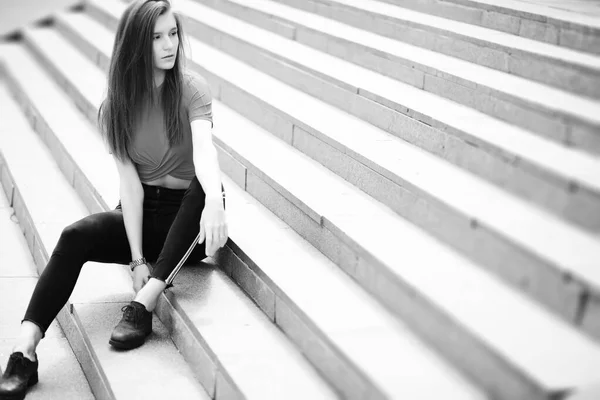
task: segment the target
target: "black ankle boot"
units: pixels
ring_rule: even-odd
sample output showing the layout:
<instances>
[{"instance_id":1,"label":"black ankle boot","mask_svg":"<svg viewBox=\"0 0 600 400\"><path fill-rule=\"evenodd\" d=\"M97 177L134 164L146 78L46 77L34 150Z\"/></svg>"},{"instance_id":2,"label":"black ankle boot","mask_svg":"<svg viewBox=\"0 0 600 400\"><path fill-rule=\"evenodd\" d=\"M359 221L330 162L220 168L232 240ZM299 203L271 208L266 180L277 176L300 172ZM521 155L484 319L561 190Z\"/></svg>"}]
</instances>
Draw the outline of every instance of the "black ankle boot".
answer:
<instances>
[{"instance_id":1,"label":"black ankle boot","mask_svg":"<svg viewBox=\"0 0 600 400\"><path fill-rule=\"evenodd\" d=\"M24 400L28 387L32 386L38 382L38 365L37 354L35 362L25 358L21 352L16 352L10 355L6 368L0 380L0 400Z\"/></svg>"},{"instance_id":2,"label":"black ankle boot","mask_svg":"<svg viewBox=\"0 0 600 400\"><path fill-rule=\"evenodd\" d=\"M147 311L144 305L133 300L129 305L123 307L122 310L124 313L121 320L112 333L109 343L116 348L128 350L141 346L144 342L146 337L152 332L152 313Z\"/></svg>"}]
</instances>

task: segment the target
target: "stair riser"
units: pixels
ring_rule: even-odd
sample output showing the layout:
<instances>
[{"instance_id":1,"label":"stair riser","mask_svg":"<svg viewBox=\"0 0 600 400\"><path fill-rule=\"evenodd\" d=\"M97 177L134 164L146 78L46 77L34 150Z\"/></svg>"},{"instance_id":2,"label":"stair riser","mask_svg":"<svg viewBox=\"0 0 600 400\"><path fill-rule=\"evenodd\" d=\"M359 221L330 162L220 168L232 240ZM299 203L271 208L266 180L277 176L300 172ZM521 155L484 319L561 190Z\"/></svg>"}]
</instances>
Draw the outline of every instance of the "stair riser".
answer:
<instances>
[{"instance_id":1,"label":"stair riser","mask_svg":"<svg viewBox=\"0 0 600 400\"><path fill-rule=\"evenodd\" d=\"M201 335L187 316L184 310L179 306L173 293L168 291L161 296L156 308L155 312L161 321L166 326L173 341L186 361L192 369L197 379L206 389L210 397L216 399L245 399L243 393L239 390L214 353L206 344Z\"/></svg>"},{"instance_id":2,"label":"stair riser","mask_svg":"<svg viewBox=\"0 0 600 400\"><path fill-rule=\"evenodd\" d=\"M580 94L600 99L600 89L597 84L600 74L598 70L535 54L489 42L473 37L456 34L430 26L405 22L324 0L319 1L279 0L285 4L314 13L366 30L471 62L541 82ZM196 0L200 1L215 1L213 0Z\"/></svg>"},{"instance_id":3,"label":"stair riser","mask_svg":"<svg viewBox=\"0 0 600 400\"><path fill-rule=\"evenodd\" d=\"M472 24L513 34L526 38L592 53L600 54L600 30L550 18L540 15L508 9L493 5L464 1L404 0L381 0L386 2L417 11Z\"/></svg>"},{"instance_id":4,"label":"stair riser","mask_svg":"<svg viewBox=\"0 0 600 400\"><path fill-rule=\"evenodd\" d=\"M77 318L73 313L72 305L68 302L57 314L57 320L85 375L94 396L100 400L116 400L109 383L85 332ZM0 153L0 161L2 173L2 184L8 199L12 199L11 205L14 209L24 235L25 235L39 273L43 271L49 259L47 248L41 239L26 205L26 201L21 195L18 189L18 185L13 179L6 161Z\"/></svg>"},{"instance_id":5,"label":"stair riser","mask_svg":"<svg viewBox=\"0 0 600 400\"><path fill-rule=\"evenodd\" d=\"M330 76L324 75L304 66L252 45L189 18L185 20L188 32L198 39L229 54L286 83L359 117L368 122L478 175L524 198L535 202L550 211L568 220L591 230L600 230L600 194L584 188L573 189L573 183L517 156L476 138L448 125L364 90L355 88Z\"/></svg>"},{"instance_id":6,"label":"stair riser","mask_svg":"<svg viewBox=\"0 0 600 400\"><path fill-rule=\"evenodd\" d=\"M103 10L97 7L92 3L85 2L85 6L84 6L86 13L90 14L96 20L108 28L112 31L116 31L118 27L118 20L109 15Z\"/></svg>"}]
</instances>

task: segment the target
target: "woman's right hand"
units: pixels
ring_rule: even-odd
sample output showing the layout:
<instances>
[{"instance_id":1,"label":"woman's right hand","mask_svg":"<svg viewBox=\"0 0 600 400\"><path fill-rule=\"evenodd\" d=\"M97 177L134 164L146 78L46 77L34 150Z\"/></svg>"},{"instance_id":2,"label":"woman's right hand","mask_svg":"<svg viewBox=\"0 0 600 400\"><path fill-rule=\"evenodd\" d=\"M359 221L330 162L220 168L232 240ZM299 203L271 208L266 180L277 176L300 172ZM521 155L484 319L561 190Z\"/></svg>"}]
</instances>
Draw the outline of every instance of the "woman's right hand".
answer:
<instances>
[{"instance_id":1,"label":"woman's right hand","mask_svg":"<svg viewBox=\"0 0 600 400\"><path fill-rule=\"evenodd\" d=\"M148 282L150 274L149 268L145 263L136 267L135 268L132 274L133 284L133 288L136 293Z\"/></svg>"}]
</instances>

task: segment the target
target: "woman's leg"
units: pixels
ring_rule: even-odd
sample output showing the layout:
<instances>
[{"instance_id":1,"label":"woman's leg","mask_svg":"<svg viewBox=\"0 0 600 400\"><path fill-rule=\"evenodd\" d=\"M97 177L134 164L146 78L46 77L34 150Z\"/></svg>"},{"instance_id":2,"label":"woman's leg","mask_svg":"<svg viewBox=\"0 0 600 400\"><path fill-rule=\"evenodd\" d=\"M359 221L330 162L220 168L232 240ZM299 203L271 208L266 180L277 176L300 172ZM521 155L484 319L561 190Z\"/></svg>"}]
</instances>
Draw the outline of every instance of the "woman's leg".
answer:
<instances>
[{"instance_id":1,"label":"woman's leg","mask_svg":"<svg viewBox=\"0 0 600 400\"><path fill-rule=\"evenodd\" d=\"M37 283L21 326L20 334L16 342L4 373L0 382L0 398L23 398L28 387L38 382L38 364L36 354L36 348L51 323L71 295L83 265L87 261L99 261L124 263L131 257L121 211L113 211L90 215L64 229L48 263Z\"/></svg>"},{"instance_id":2,"label":"woman's leg","mask_svg":"<svg viewBox=\"0 0 600 400\"><path fill-rule=\"evenodd\" d=\"M169 229L161 251L155 264L149 281L137 294L136 301L144 305L149 312L155 308L159 295L167 287L165 281L186 252L200 231L200 220L205 202L205 194L198 179L194 178L184 195L176 215ZM205 242L197 243L192 256L202 254L201 258L205 258Z\"/></svg>"},{"instance_id":3,"label":"woman's leg","mask_svg":"<svg viewBox=\"0 0 600 400\"><path fill-rule=\"evenodd\" d=\"M146 188L148 194L155 195L158 199L154 222L156 227L154 239L156 244L163 240L154 248L159 248L160 252L152 270L151 278L148 282L137 294L134 300L125 310L123 317L112 332L110 342L113 346L123 349L133 349L143 344L147 335L150 331L151 319L151 313L156 306L159 296L166 287L165 281L174 268L179 262L199 232L199 224L205 201L205 194L198 180L194 178L185 192L160 188ZM193 254L205 254L205 244L201 243L196 246Z\"/></svg>"},{"instance_id":4,"label":"woman's leg","mask_svg":"<svg viewBox=\"0 0 600 400\"><path fill-rule=\"evenodd\" d=\"M117 210L89 215L64 229L46 267L40 276L33 293L21 327L21 331L14 348L15 352L21 352L27 357L33 360L35 356L35 349L51 323L70 296L74 288L82 267L86 261L94 261L124 263L128 262L130 255L130 251L121 212Z\"/></svg>"}]
</instances>

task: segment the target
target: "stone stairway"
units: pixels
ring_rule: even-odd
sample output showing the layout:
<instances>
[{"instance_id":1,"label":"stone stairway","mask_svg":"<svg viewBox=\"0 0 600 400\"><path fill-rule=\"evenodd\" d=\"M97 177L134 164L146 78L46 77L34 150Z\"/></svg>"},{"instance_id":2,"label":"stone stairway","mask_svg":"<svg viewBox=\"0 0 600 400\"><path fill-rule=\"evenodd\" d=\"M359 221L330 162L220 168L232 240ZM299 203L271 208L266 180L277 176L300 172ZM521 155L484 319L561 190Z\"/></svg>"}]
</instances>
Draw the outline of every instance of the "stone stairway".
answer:
<instances>
[{"instance_id":1,"label":"stone stairway","mask_svg":"<svg viewBox=\"0 0 600 400\"><path fill-rule=\"evenodd\" d=\"M401 399L560 399L600 381L600 134L600 59L594 46L598 36L589 19L557 18L558 11L520 4L537 12L529 14L507 3L489 10L484 2L460 1L445 1L436 6L425 1L281 0L176 0L175 7L184 16L189 66L208 79L214 96L215 138L227 192L231 239L217 259L183 269L173 288L161 297L150 342L130 353L113 352L106 342L122 305L133 296L128 275L121 266L90 263L85 267L76 291L58 319L96 398ZM39 269L43 266L63 227L88 213L112 209L118 201L117 170L102 144L94 121L104 90L116 24L126 4L115 0L87 0L80 8L55 15L50 24L24 28L21 39L0 45L0 66L4 80L0 126L2 183ZM499 23L518 20L519 30ZM446 19L439 18L439 9L452 10Z\"/></svg>"}]
</instances>

